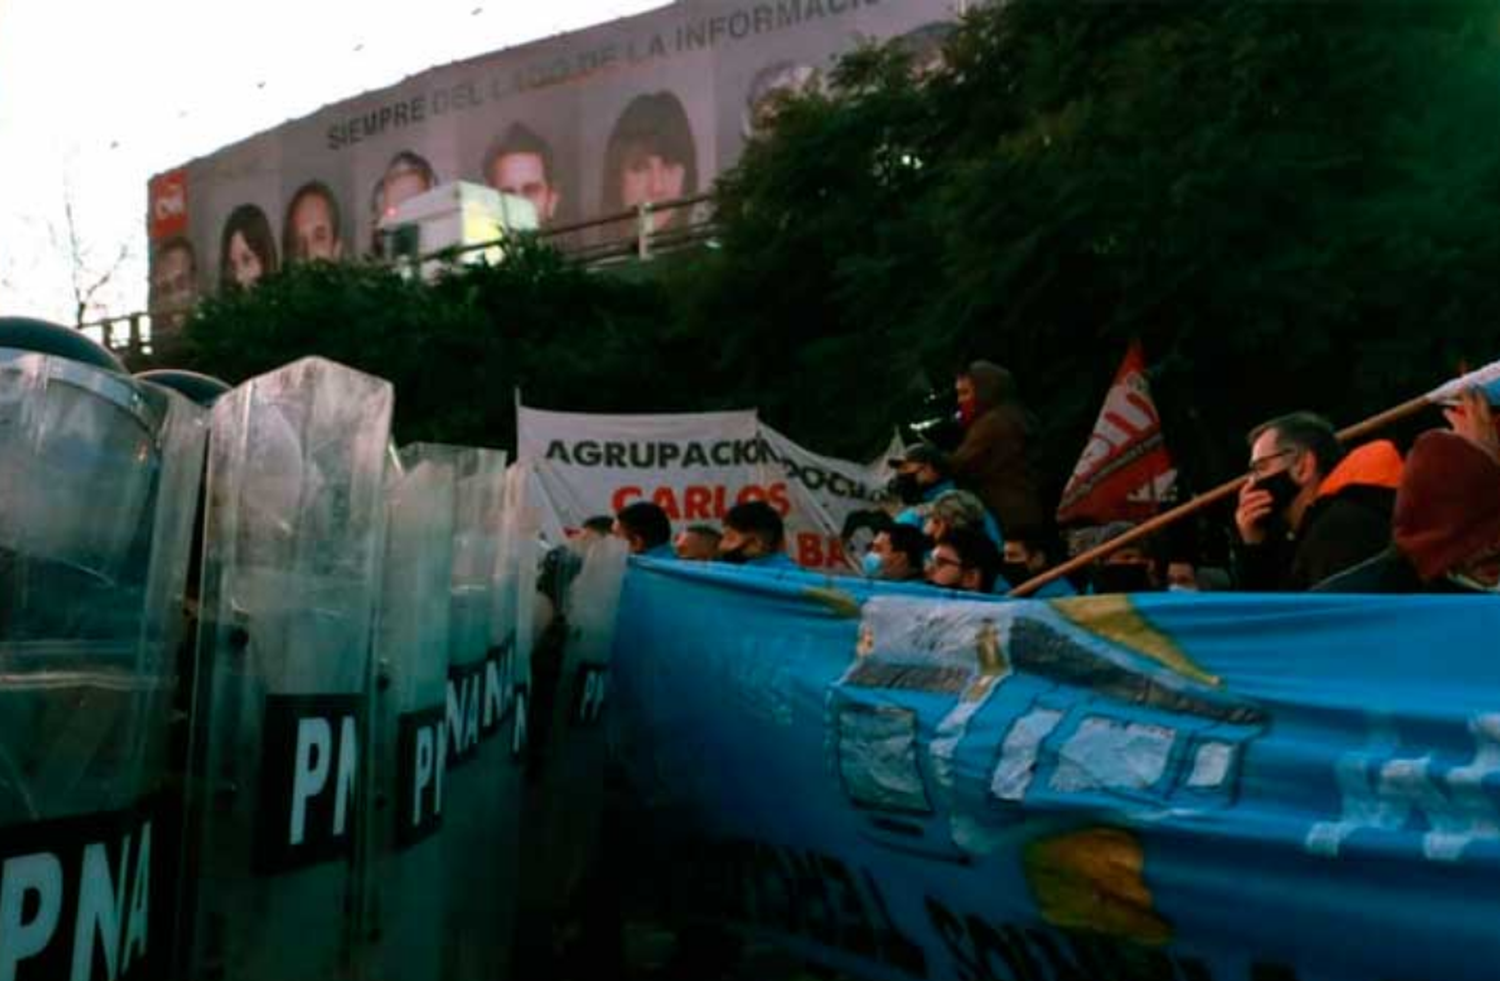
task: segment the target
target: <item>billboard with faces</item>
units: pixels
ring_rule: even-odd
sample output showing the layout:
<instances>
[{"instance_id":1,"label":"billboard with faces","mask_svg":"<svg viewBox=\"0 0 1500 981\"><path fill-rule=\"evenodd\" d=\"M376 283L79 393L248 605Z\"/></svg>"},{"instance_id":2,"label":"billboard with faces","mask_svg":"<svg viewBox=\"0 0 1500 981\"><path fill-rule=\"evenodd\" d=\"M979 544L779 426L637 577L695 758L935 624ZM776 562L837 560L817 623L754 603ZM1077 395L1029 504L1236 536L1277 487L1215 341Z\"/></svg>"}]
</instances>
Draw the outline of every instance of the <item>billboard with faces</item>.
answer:
<instances>
[{"instance_id":1,"label":"billboard with faces","mask_svg":"<svg viewBox=\"0 0 1500 981\"><path fill-rule=\"evenodd\" d=\"M779 90L818 84L839 55L867 39L908 38L921 57L952 24L954 0L682 0L659 10L429 70L386 89L366 92L158 175L151 180L151 312L170 330L199 295L226 289L248 288L287 264L317 259L342 261L372 253L378 220L408 197L454 179L485 184L531 200L545 228L704 192L737 159L750 133L765 122ZM656 219L664 227L688 217L665 212Z\"/></svg>"}]
</instances>

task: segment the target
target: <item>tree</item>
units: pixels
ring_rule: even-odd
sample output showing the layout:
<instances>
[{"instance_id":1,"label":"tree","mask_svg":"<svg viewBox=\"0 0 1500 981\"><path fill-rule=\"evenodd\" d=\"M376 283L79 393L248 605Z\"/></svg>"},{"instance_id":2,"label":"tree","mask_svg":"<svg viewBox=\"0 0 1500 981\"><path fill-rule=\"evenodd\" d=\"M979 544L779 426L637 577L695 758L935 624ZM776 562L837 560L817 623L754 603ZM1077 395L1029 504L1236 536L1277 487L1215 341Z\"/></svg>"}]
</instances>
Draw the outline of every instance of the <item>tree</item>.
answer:
<instances>
[{"instance_id":1,"label":"tree","mask_svg":"<svg viewBox=\"0 0 1500 981\"><path fill-rule=\"evenodd\" d=\"M261 281L252 291L234 290L203 300L187 323L183 365L237 382L303 356L317 354L391 380L397 395L396 431L401 442L425 440L508 447L514 442L514 393L519 387L529 405L551 408L604 411L658 411L690 407L662 324L669 313L659 286L592 275L543 247L526 244L497 266L459 266L432 285L375 265L299 264Z\"/></svg>"},{"instance_id":2,"label":"tree","mask_svg":"<svg viewBox=\"0 0 1500 981\"><path fill-rule=\"evenodd\" d=\"M75 194L70 180L65 175L63 189L63 219L61 229L52 228L53 244L68 256L75 323L81 324L88 321L90 312L102 312L96 305L96 297L113 282L119 272L131 258L132 252L129 243L122 243L110 256L100 257L95 247L85 241L76 216Z\"/></svg>"},{"instance_id":3,"label":"tree","mask_svg":"<svg viewBox=\"0 0 1500 981\"><path fill-rule=\"evenodd\" d=\"M1251 422L1290 408L1309 407L1349 422L1439 380L1463 354L1478 362L1500 354L1500 337L1488 321L1499 289L1490 259L1500 244L1500 135L1489 122L1500 109L1500 45L1495 3L1181 4L1014 0L970 14L948 44L946 67L919 83L908 78L893 51L868 50L845 62L831 92L791 101L770 138L754 146L720 189L728 228L704 295L687 315L714 326L750 386L780 390L767 412L795 438L851 454L877 445L911 378L945 381L956 365L981 354L1012 366L1042 424L1039 448L1055 486L1072 466L1121 351L1137 335L1157 365L1156 387L1179 458L1210 480L1242 465L1241 433ZM795 392L774 381L781 370L802 381Z\"/></svg>"}]
</instances>

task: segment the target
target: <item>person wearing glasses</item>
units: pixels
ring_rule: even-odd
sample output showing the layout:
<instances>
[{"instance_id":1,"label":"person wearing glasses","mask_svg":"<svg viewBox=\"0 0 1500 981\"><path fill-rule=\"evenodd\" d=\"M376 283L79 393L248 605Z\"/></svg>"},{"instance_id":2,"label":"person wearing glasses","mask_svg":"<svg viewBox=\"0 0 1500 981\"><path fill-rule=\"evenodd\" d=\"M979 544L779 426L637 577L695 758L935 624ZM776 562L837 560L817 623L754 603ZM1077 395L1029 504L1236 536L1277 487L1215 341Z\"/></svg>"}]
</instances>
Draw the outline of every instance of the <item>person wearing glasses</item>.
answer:
<instances>
[{"instance_id":1,"label":"person wearing glasses","mask_svg":"<svg viewBox=\"0 0 1500 981\"><path fill-rule=\"evenodd\" d=\"M929 585L952 590L988 594L994 591L1001 564L1000 550L981 529L963 528L949 533L934 546L925 563L925 578Z\"/></svg>"},{"instance_id":2,"label":"person wearing glasses","mask_svg":"<svg viewBox=\"0 0 1500 981\"><path fill-rule=\"evenodd\" d=\"M1250 479L1241 487L1235 519L1239 540L1237 563L1240 588L1253 591L1301 592L1383 551L1389 544L1392 511L1403 465L1395 446L1387 441L1370 442L1346 453L1330 423L1314 413L1298 412L1274 419L1250 431Z\"/></svg>"}]
</instances>

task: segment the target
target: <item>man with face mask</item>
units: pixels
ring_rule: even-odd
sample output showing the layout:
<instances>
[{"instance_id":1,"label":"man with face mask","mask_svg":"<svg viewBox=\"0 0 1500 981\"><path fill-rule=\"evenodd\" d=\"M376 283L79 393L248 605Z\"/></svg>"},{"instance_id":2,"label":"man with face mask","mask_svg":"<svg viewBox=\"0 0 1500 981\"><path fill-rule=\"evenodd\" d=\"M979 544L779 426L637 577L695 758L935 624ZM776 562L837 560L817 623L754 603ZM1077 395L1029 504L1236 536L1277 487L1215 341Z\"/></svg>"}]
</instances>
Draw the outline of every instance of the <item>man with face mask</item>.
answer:
<instances>
[{"instance_id":1,"label":"man with face mask","mask_svg":"<svg viewBox=\"0 0 1500 981\"><path fill-rule=\"evenodd\" d=\"M1255 428L1249 435L1251 479L1241 488L1235 518L1240 544L1237 556L1240 588L1256 591L1302 591L1383 551L1390 540L1390 517L1402 471L1401 459L1393 444L1382 440L1365 445L1345 454L1330 423L1313 413L1301 412L1280 417Z\"/></svg>"},{"instance_id":2,"label":"man with face mask","mask_svg":"<svg viewBox=\"0 0 1500 981\"><path fill-rule=\"evenodd\" d=\"M921 580L923 576L924 558L931 544L920 529L901 523L877 534L861 563L866 577L883 581L908 581Z\"/></svg>"},{"instance_id":3,"label":"man with face mask","mask_svg":"<svg viewBox=\"0 0 1500 981\"><path fill-rule=\"evenodd\" d=\"M956 488L949 475L946 457L940 449L928 443L917 443L905 451L901 457L888 461L897 473L888 486L906 508L897 515L897 521L916 526L921 524L919 508L934 501L941 495Z\"/></svg>"},{"instance_id":4,"label":"man with face mask","mask_svg":"<svg viewBox=\"0 0 1500 981\"><path fill-rule=\"evenodd\" d=\"M1001 562L999 550L991 540L980 531L970 528L953 531L935 545L926 562L926 580L929 585L951 590L989 594L994 590Z\"/></svg>"},{"instance_id":5,"label":"man with face mask","mask_svg":"<svg viewBox=\"0 0 1500 981\"><path fill-rule=\"evenodd\" d=\"M723 521L723 531L719 546L720 561L771 569L798 569L797 564L784 552L785 534L782 519L775 509L763 501L751 501L736 505L727 512Z\"/></svg>"},{"instance_id":6,"label":"man with face mask","mask_svg":"<svg viewBox=\"0 0 1500 981\"><path fill-rule=\"evenodd\" d=\"M1010 537L1004 542L1001 575L1011 588L1035 578L1054 566L1065 554L1062 544L1053 532L1033 531L1022 537ZM1032 598L1048 599L1075 596L1077 591L1067 577L1051 581L1032 594Z\"/></svg>"}]
</instances>

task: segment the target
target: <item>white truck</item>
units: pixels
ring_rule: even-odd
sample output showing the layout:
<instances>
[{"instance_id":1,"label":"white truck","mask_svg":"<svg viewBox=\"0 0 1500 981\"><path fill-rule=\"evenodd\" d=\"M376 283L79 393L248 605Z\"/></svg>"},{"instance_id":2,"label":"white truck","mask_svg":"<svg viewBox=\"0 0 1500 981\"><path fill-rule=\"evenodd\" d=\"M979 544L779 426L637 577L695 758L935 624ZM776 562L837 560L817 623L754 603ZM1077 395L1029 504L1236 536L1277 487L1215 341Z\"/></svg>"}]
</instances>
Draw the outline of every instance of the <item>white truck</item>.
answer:
<instances>
[{"instance_id":1,"label":"white truck","mask_svg":"<svg viewBox=\"0 0 1500 981\"><path fill-rule=\"evenodd\" d=\"M392 212L381 219L378 228L382 257L397 263L410 276L419 269L424 279L433 279L451 263L497 263L504 258L506 240L519 233L536 231L540 225L534 205L525 198L501 193L487 186L459 181L439 186L401 202Z\"/></svg>"}]
</instances>

